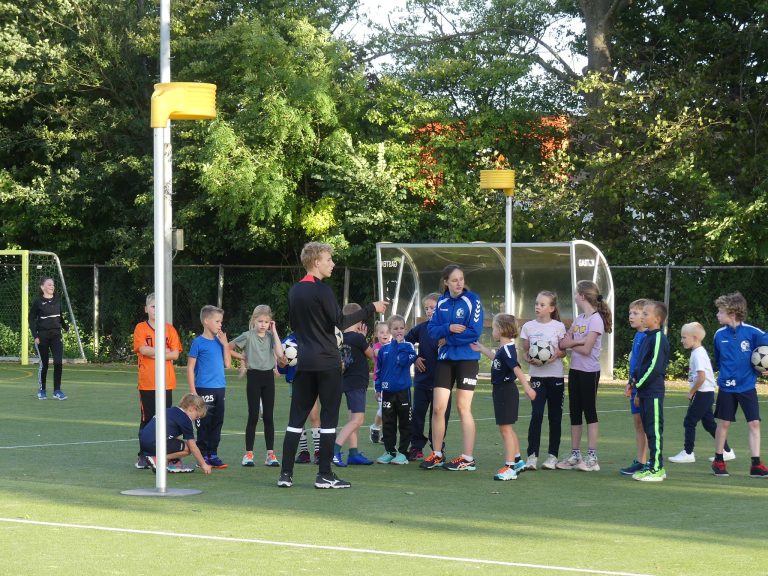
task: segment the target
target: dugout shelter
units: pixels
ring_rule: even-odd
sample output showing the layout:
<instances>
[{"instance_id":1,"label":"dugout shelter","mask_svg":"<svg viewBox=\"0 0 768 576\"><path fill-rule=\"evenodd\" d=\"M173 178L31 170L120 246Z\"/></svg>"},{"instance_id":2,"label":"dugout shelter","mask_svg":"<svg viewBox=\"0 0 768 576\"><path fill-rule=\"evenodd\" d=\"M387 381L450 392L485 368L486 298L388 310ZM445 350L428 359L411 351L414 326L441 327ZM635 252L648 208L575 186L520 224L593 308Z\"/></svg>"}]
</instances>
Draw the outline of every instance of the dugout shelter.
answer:
<instances>
[{"instance_id":1,"label":"dugout shelter","mask_svg":"<svg viewBox=\"0 0 768 576\"><path fill-rule=\"evenodd\" d=\"M401 244L382 242L377 244L377 266L379 297L390 300L391 304L387 313L404 315L408 328L425 319L421 303L423 297L432 292L442 293L441 271L447 265L453 263L460 265L464 271L467 288L479 295L484 305L484 324L483 343L492 345L491 327L493 315L505 311L505 244L480 242L461 244ZM534 303L539 290L550 290L557 293L561 319L568 328L579 312L573 298L577 281L590 280L596 283L613 313L614 309L614 288L610 269L604 256L596 246L584 240L573 240L566 242L540 243L512 243L511 311L520 325L534 318ZM613 333L602 335L601 378L613 378L614 348Z\"/></svg>"}]
</instances>

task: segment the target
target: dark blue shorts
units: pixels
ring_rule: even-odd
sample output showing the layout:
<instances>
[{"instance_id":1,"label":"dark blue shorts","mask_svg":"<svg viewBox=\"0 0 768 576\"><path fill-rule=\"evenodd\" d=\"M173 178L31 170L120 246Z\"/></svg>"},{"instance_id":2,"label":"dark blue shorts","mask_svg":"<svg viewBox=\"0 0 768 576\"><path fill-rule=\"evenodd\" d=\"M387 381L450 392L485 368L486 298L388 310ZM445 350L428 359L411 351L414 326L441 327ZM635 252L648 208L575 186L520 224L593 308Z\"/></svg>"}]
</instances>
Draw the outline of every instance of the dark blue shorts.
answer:
<instances>
[{"instance_id":1,"label":"dark blue shorts","mask_svg":"<svg viewBox=\"0 0 768 576\"><path fill-rule=\"evenodd\" d=\"M518 421L519 403L519 392L515 383L507 383L499 385L492 386L492 396L494 408L494 412L496 424L500 426L513 424Z\"/></svg>"},{"instance_id":2,"label":"dark blue shorts","mask_svg":"<svg viewBox=\"0 0 768 576\"><path fill-rule=\"evenodd\" d=\"M166 443L166 454L170 454L186 451L186 444L181 438L174 438L172 439L168 439ZM142 451L145 455L154 456L156 455L156 447L155 442L151 444L141 444L140 447Z\"/></svg>"},{"instance_id":3,"label":"dark blue shorts","mask_svg":"<svg viewBox=\"0 0 768 576\"><path fill-rule=\"evenodd\" d=\"M367 388L358 388L344 391L345 397L346 395L347 406L350 412L355 413L364 413L365 409L367 392Z\"/></svg>"},{"instance_id":4,"label":"dark blue shorts","mask_svg":"<svg viewBox=\"0 0 768 576\"><path fill-rule=\"evenodd\" d=\"M640 406L635 406L634 400L637 395L637 390L634 386L631 389L631 395L629 401L631 414L641 414Z\"/></svg>"},{"instance_id":5,"label":"dark blue shorts","mask_svg":"<svg viewBox=\"0 0 768 576\"><path fill-rule=\"evenodd\" d=\"M746 392L724 392L721 388L717 396L715 412L715 418L721 420L733 422L736 421L736 415L737 407L740 406L747 422L756 421L760 421L758 398L756 388Z\"/></svg>"}]
</instances>

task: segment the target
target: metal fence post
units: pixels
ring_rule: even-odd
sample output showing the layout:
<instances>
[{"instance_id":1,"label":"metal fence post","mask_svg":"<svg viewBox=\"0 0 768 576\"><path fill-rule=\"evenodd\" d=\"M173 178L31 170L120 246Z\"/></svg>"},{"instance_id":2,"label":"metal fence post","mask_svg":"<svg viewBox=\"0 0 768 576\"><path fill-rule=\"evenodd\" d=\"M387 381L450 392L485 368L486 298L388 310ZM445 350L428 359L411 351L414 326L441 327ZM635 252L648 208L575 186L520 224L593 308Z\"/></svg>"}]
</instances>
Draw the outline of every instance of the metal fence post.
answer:
<instances>
[{"instance_id":1,"label":"metal fence post","mask_svg":"<svg viewBox=\"0 0 768 576\"><path fill-rule=\"evenodd\" d=\"M664 303L667 309L667 318L664 323L664 333L666 336L668 329L668 321L670 314L671 283L671 275L672 265L668 263L665 267L665 278L664 299Z\"/></svg>"},{"instance_id":2,"label":"metal fence post","mask_svg":"<svg viewBox=\"0 0 768 576\"><path fill-rule=\"evenodd\" d=\"M350 276L350 268L346 265L344 274L343 297L343 305L348 304L349 300Z\"/></svg>"},{"instance_id":3,"label":"metal fence post","mask_svg":"<svg viewBox=\"0 0 768 576\"><path fill-rule=\"evenodd\" d=\"M94 353L97 357L99 353L99 274L98 265L94 263L93 268L93 343Z\"/></svg>"},{"instance_id":4,"label":"metal fence post","mask_svg":"<svg viewBox=\"0 0 768 576\"><path fill-rule=\"evenodd\" d=\"M217 305L219 308L223 308L223 302L224 280L224 267L220 263L218 271L218 280L217 301Z\"/></svg>"}]
</instances>

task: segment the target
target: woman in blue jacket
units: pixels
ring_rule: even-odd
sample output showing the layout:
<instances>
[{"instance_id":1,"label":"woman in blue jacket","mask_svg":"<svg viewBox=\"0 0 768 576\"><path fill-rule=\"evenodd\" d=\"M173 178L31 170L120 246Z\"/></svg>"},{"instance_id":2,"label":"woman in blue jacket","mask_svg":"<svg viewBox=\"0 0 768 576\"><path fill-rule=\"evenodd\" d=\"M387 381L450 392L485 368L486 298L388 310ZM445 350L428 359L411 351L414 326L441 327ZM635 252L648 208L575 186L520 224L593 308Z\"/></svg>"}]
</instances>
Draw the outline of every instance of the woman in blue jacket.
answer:
<instances>
[{"instance_id":1,"label":"woman in blue jacket","mask_svg":"<svg viewBox=\"0 0 768 576\"><path fill-rule=\"evenodd\" d=\"M477 469L473 454L476 431L471 406L478 375L480 353L471 349L470 344L478 341L483 330L483 309L479 297L465 288L463 271L456 263L445 267L442 272L442 280L445 290L428 325L428 334L434 339L440 341L434 388L432 423L433 453L419 465L425 469L440 467L456 471ZM455 403L459 413L463 438L463 453L448 463L442 451L445 434L445 413L454 383L456 387Z\"/></svg>"}]
</instances>

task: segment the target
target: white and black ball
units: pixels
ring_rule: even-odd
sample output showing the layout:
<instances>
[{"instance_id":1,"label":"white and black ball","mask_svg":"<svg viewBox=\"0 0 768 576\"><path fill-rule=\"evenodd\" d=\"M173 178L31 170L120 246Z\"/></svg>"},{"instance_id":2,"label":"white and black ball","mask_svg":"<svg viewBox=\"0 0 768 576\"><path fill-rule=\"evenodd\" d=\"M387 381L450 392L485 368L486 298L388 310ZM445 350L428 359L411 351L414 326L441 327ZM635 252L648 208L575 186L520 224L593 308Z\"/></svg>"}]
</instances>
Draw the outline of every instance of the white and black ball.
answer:
<instances>
[{"instance_id":1,"label":"white and black ball","mask_svg":"<svg viewBox=\"0 0 768 576\"><path fill-rule=\"evenodd\" d=\"M288 366L296 366L298 358L298 347L296 341L288 341L283 344L284 352L285 356L288 361Z\"/></svg>"},{"instance_id":2,"label":"white and black ball","mask_svg":"<svg viewBox=\"0 0 768 576\"><path fill-rule=\"evenodd\" d=\"M528 354L530 358L545 363L551 359L554 354L554 350L549 342L539 342L535 341L530 344Z\"/></svg>"},{"instance_id":3,"label":"white and black ball","mask_svg":"<svg viewBox=\"0 0 768 576\"><path fill-rule=\"evenodd\" d=\"M761 372L768 371L768 346L760 346L754 349L751 356L751 362L755 370Z\"/></svg>"}]
</instances>

